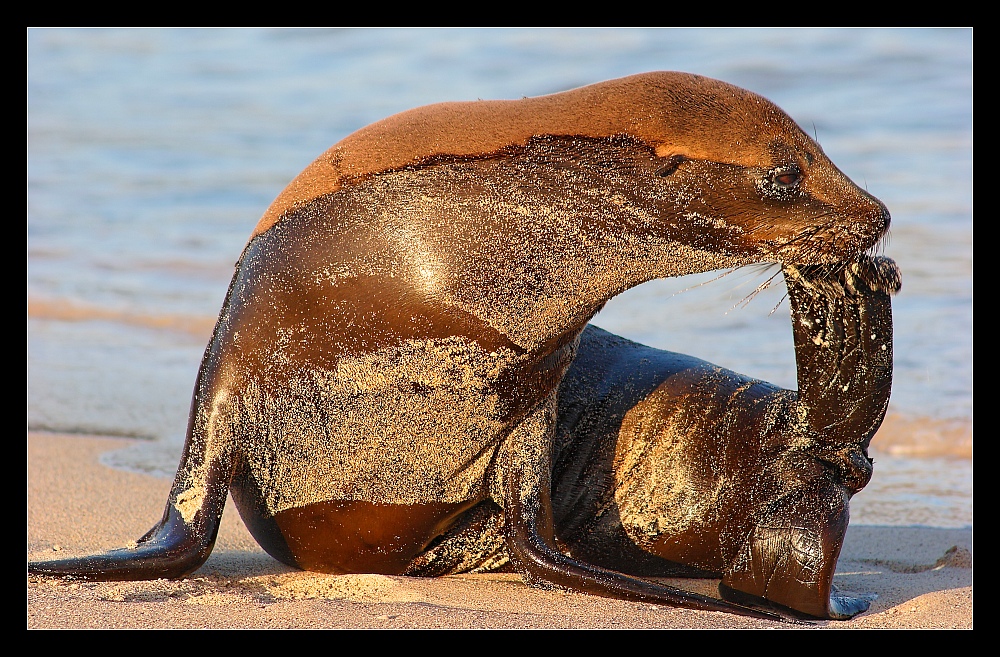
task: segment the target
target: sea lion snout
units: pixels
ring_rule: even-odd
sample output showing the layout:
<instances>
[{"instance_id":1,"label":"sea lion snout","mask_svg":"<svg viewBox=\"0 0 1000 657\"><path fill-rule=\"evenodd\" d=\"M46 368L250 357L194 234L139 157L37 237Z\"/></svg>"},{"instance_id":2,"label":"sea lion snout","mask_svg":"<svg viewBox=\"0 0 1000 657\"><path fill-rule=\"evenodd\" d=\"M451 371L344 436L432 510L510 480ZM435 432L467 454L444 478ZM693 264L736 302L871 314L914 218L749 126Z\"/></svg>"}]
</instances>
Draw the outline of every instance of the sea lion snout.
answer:
<instances>
[{"instance_id":1,"label":"sea lion snout","mask_svg":"<svg viewBox=\"0 0 1000 657\"><path fill-rule=\"evenodd\" d=\"M891 216L888 207L879 199L865 190L852 183L857 189L856 198L844 204L844 210L847 214L844 223L848 225L857 224L864 231L865 239L861 240L862 252L870 251L887 234L891 221Z\"/></svg>"},{"instance_id":2,"label":"sea lion snout","mask_svg":"<svg viewBox=\"0 0 1000 657\"><path fill-rule=\"evenodd\" d=\"M885 204L875 197L869 195L870 199L877 205L877 211L872 213L871 218L873 223L877 225L881 225L881 229L879 232L879 239L885 236L891 224L891 216L889 210Z\"/></svg>"},{"instance_id":3,"label":"sea lion snout","mask_svg":"<svg viewBox=\"0 0 1000 657\"><path fill-rule=\"evenodd\" d=\"M816 264L850 260L872 250L885 237L891 222L891 215L887 206L879 199L853 181L825 157L806 172L803 189L817 203L811 212L817 217L829 216L827 221L820 220L820 226L813 236L815 240L812 263ZM792 260L803 265L810 261L809 257Z\"/></svg>"}]
</instances>

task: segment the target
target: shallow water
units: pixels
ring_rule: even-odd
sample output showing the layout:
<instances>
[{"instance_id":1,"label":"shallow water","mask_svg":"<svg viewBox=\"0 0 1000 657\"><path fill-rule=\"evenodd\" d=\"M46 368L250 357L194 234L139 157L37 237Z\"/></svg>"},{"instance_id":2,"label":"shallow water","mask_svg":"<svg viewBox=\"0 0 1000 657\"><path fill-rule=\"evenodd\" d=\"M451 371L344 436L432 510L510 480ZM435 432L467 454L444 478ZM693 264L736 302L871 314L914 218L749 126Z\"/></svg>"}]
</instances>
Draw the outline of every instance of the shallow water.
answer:
<instances>
[{"instance_id":1,"label":"shallow water","mask_svg":"<svg viewBox=\"0 0 1000 657\"><path fill-rule=\"evenodd\" d=\"M971 525L972 319L971 30L28 30L28 428L150 437L140 447L107 457L112 464L172 475L182 442L196 369L240 251L259 216L288 181L328 146L365 124L410 107L446 100L539 95L646 70L675 69L721 78L772 98L815 137L840 168L887 204L894 218L885 251L903 268L903 289L894 302L896 372L890 418L876 440L876 479L852 504L853 522L955 526ZM611 300L594 323L643 343L684 352L787 387L795 387L791 334L781 282L746 300L775 271L747 268L716 279L719 273L648 283Z\"/></svg>"}]
</instances>

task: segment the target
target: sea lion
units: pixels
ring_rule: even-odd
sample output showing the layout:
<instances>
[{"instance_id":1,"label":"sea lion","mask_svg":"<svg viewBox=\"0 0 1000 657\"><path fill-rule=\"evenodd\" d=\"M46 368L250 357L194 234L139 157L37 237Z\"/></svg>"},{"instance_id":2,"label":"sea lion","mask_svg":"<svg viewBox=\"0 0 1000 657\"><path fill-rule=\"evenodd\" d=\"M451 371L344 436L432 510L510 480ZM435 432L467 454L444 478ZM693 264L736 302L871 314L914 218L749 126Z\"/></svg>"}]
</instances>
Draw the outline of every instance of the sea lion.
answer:
<instances>
[{"instance_id":1,"label":"sea lion","mask_svg":"<svg viewBox=\"0 0 1000 657\"><path fill-rule=\"evenodd\" d=\"M866 485L873 471L867 448L888 407L892 376L892 322L890 296L900 289L899 268L888 258L863 258L847 266L785 266L784 271L791 308L799 391L785 390L689 356L642 346L588 324L582 334L577 356L559 387L559 413L554 437L551 501L555 538L562 551L588 563L639 576L692 576L721 578L720 590L726 599L789 610L805 617L847 619L867 609L872 597L834 591L832 579L848 523L848 500ZM503 511L487 501L410 564L407 574L436 575L506 568L510 557L503 538Z\"/></svg>"},{"instance_id":2,"label":"sea lion","mask_svg":"<svg viewBox=\"0 0 1000 657\"><path fill-rule=\"evenodd\" d=\"M270 206L244 248L197 377L184 451L162 520L128 549L77 559L31 564L30 571L108 579L178 578L200 567L212 549L227 492L231 493L247 527L265 550L285 563L317 571L398 573L468 512L489 499L504 511L504 537L512 559L529 580L609 596L771 617L727 601L687 593L581 561L560 552L553 539L550 474L558 389L587 321L614 295L650 279L765 262L816 264L850 261L874 246L889 227L886 206L850 181L785 113L761 96L717 80L681 73L646 73L538 98L441 104L403 112L349 135L306 168Z\"/></svg>"}]
</instances>

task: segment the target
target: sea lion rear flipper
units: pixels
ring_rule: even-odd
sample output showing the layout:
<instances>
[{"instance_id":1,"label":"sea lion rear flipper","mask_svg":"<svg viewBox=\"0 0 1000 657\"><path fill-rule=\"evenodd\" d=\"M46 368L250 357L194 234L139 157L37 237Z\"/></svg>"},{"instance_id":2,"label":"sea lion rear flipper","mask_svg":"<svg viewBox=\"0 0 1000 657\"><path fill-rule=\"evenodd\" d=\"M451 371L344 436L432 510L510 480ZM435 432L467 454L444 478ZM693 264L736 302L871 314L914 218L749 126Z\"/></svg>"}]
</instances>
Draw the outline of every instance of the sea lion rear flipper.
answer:
<instances>
[{"instance_id":1,"label":"sea lion rear flipper","mask_svg":"<svg viewBox=\"0 0 1000 657\"><path fill-rule=\"evenodd\" d=\"M780 465L781 471L793 479L809 480L805 486L797 487L768 505L724 573L719 587L722 598L743 604L753 604L764 599L771 603L809 617L829 619L848 619L868 609L871 598L837 593L832 583L849 520L848 495L844 487L817 473L816 461L807 455L792 456Z\"/></svg>"},{"instance_id":2,"label":"sea lion rear flipper","mask_svg":"<svg viewBox=\"0 0 1000 657\"><path fill-rule=\"evenodd\" d=\"M505 537L511 560L529 583L539 585L557 585L568 589L612 598L632 600L709 611L720 611L769 620L788 620L782 615L690 592L630 576L573 559L554 547L552 511L550 498L551 474L551 435L555 420L555 394L525 419L512 434L501 456Z\"/></svg>"},{"instance_id":3,"label":"sea lion rear flipper","mask_svg":"<svg viewBox=\"0 0 1000 657\"><path fill-rule=\"evenodd\" d=\"M890 296L900 290L900 271L890 258L862 256L858 261L834 266L783 267L791 304L800 403L805 410L804 419L818 440L832 444L851 443L866 446L883 420L889 399L892 380L892 344L893 330Z\"/></svg>"},{"instance_id":4,"label":"sea lion rear flipper","mask_svg":"<svg viewBox=\"0 0 1000 657\"><path fill-rule=\"evenodd\" d=\"M900 273L892 259L863 256L858 261L836 266L784 266L791 306L799 389L794 416L795 441L804 447L791 449L771 466L787 484L765 505L725 570L720 590L724 598L746 604L761 598L818 618L848 619L868 609L873 596L838 592L831 584L849 521L849 499L869 482L873 464L867 453L868 444L881 423L888 405L892 374L892 320L890 296L900 288Z\"/></svg>"}]
</instances>

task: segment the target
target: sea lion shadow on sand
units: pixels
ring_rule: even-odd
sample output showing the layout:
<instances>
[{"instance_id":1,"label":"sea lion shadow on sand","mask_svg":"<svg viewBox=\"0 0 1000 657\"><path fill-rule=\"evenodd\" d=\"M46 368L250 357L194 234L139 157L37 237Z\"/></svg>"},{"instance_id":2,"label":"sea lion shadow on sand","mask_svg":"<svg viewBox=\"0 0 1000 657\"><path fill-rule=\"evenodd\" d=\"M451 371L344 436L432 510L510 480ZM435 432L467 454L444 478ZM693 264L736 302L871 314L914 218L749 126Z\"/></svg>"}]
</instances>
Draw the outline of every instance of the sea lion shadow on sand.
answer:
<instances>
[{"instance_id":1,"label":"sea lion shadow on sand","mask_svg":"<svg viewBox=\"0 0 1000 657\"><path fill-rule=\"evenodd\" d=\"M797 585L761 586L754 578L769 573L817 584L797 611L826 618L857 612L823 592L846 526L846 492L859 489L871 468L863 453L871 423L885 408L856 395L864 365L884 357L816 333L818 351L797 340L797 355L816 352L808 377L799 372L801 398L817 401L806 411L786 393L704 370L686 389L662 389L663 406L647 409L693 431L682 450L649 456L670 442L623 430L646 405L633 398L618 433L641 441L614 454L622 486L605 484L589 496L572 467L605 462L581 457L577 438L600 433L568 427L557 437L559 406L571 407L560 385L583 344L587 374L612 380L630 369L607 370L609 359L635 357L633 348L596 345L586 325L610 298L651 279L761 263L784 263L786 277L803 274L803 290L820 289L827 280L847 292L819 297L849 299L872 262L865 256L885 234L891 217L884 205L841 173L813 140L773 103L744 89L696 75L657 71L536 98L439 104L410 110L363 128L331 147L291 182L265 213L244 249L197 376L184 452L161 521L129 548L76 559L29 564L30 572L111 580L181 577L197 569L211 553L228 493L252 535L267 552L287 565L320 572L404 574L438 558L456 571L482 556L483 537L501 537L504 553L475 565L483 569L508 557L527 580L612 597L776 619L773 613L676 589L627 574L631 564L604 554L629 545L591 523L617 504L626 536L646 552L723 574L724 597L748 596L798 608L778 594ZM728 437L706 420L732 396L746 399L746 428L734 423ZM713 502L746 519L746 536L699 505ZM763 483L729 495L729 480L750 471ZM807 572L775 564L797 550L820 556L800 561ZM811 328L854 326L836 310ZM693 526L669 515L690 501ZM733 434L777 442L740 448ZM654 463L671 463L664 473L641 474ZM748 467L739 457L760 452L761 458ZM808 266L832 266L814 276ZM606 360L586 358L593 348Z\"/></svg>"}]
</instances>

